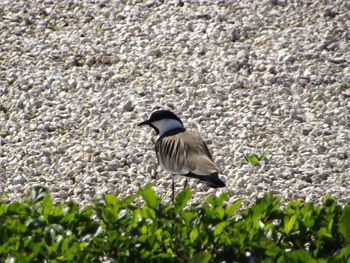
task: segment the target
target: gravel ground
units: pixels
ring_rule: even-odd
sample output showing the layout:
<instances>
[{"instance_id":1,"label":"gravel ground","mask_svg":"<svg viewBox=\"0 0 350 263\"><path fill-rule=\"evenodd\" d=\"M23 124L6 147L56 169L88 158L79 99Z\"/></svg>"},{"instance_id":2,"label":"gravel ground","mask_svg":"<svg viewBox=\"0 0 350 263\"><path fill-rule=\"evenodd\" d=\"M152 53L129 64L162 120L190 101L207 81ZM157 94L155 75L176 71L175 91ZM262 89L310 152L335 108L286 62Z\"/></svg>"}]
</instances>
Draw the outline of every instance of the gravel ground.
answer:
<instances>
[{"instance_id":1,"label":"gravel ground","mask_svg":"<svg viewBox=\"0 0 350 263\"><path fill-rule=\"evenodd\" d=\"M306 201L321 201L328 193L342 202L350 202L350 2L345 0L321 1L256 0L229 1L109 1L1 0L0 7L0 189L6 200L16 200L29 194L36 184L49 187L56 201L75 200L84 206L105 193L113 193L123 196L134 193L147 183L152 183L159 194L170 197L171 177L158 167L154 151L154 134L150 129L135 127L138 122L146 118L153 110L161 107L175 111L184 122L187 128L197 131L207 142L227 184L231 200L241 198L247 204L270 191L283 196L284 201L300 197ZM193 190L194 202L198 202L211 193L218 194L228 189L209 189L192 179L189 184ZM267 161L256 167L246 163L244 154L267 152ZM181 189L183 181L177 179L177 192Z\"/></svg>"}]
</instances>

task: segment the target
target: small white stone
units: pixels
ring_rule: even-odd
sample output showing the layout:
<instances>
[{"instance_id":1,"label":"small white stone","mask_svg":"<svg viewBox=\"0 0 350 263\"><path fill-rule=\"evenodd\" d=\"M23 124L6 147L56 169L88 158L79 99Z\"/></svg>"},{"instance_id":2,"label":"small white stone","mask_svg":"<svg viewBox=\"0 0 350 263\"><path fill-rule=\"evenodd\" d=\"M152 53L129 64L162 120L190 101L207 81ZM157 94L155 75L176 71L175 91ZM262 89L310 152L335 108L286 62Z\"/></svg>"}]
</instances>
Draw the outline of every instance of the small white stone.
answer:
<instances>
[{"instance_id":1,"label":"small white stone","mask_svg":"<svg viewBox=\"0 0 350 263\"><path fill-rule=\"evenodd\" d=\"M14 177L12 181L14 185L21 185L25 183L26 183L27 180L23 177L23 176L19 175L15 177Z\"/></svg>"}]
</instances>

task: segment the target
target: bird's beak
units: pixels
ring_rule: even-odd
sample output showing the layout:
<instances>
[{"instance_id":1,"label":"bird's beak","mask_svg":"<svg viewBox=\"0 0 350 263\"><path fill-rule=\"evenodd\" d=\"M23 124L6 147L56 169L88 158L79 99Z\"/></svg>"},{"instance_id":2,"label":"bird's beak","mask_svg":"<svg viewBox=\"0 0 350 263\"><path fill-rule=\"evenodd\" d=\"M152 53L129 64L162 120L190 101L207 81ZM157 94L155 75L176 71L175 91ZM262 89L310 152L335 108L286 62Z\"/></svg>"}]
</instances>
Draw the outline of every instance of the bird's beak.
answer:
<instances>
[{"instance_id":1,"label":"bird's beak","mask_svg":"<svg viewBox=\"0 0 350 263\"><path fill-rule=\"evenodd\" d=\"M138 124L136 125L138 126L149 125L150 123L150 121L148 120L146 120Z\"/></svg>"}]
</instances>

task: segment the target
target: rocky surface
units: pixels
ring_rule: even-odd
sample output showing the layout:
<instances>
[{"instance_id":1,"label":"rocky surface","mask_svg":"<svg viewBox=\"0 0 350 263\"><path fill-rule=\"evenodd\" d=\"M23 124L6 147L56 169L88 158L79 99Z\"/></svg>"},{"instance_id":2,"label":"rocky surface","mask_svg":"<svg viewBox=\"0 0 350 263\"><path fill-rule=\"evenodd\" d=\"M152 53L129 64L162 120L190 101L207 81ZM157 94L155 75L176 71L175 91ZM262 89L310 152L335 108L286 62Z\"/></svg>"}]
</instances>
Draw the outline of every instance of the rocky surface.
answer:
<instances>
[{"instance_id":1,"label":"rocky surface","mask_svg":"<svg viewBox=\"0 0 350 263\"><path fill-rule=\"evenodd\" d=\"M251 0L233 1L119 1L27 0L17 1L3 0L0 5L0 187L4 200L15 200L28 195L34 186L41 185L50 188L56 201L74 200L85 205L107 193L113 193L123 196L134 193L147 183L152 183L159 194L170 197L171 178L158 167L153 149L154 134L149 129L136 127L137 123L147 117L153 110L161 107L175 111L189 129L197 131L207 142L228 186L231 200L242 198L246 204L270 191L283 196L284 201L295 198L318 201L330 194L343 203L350 200L350 3L344 0L324 1ZM208 189L194 180L190 180L195 203L211 193L217 194L228 189ZM244 160L245 154L267 152L267 161L255 168ZM177 192L181 189L183 182L177 179Z\"/></svg>"}]
</instances>

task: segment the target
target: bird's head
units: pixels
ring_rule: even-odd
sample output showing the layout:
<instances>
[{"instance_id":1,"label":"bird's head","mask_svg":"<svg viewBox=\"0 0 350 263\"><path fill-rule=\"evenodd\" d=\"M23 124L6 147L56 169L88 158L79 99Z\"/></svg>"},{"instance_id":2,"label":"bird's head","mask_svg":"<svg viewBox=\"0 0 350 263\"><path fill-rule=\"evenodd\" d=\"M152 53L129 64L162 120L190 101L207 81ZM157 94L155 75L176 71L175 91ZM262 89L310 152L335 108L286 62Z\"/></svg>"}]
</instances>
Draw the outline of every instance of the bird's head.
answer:
<instances>
[{"instance_id":1,"label":"bird's head","mask_svg":"<svg viewBox=\"0 0 350 263\"><path fill-rule=\"evenodd\" d=\"M167 110L157 110L151 114L150 118L138 124L138 126L147 125L153 128L159 136L163 135L164 133L173 129L180 128L184 128L182 121L172 112Z\"/></svg>"}]
</instances>

